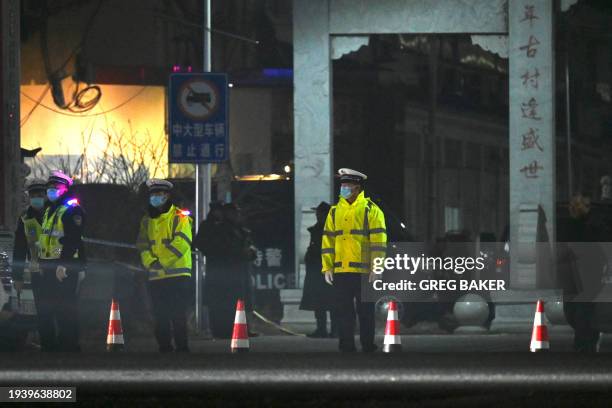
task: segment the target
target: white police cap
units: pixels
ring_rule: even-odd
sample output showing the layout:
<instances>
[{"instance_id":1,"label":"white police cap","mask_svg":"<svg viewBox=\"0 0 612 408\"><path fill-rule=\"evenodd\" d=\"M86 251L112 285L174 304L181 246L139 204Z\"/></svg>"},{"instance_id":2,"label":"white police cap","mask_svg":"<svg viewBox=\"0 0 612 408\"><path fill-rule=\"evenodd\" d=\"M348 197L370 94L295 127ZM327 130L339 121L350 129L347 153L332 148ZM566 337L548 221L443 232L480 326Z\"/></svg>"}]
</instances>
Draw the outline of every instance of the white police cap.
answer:
<instances>
[{"instance_id":1,"label":"white police cap","mask_svg":"<svg viewBox=\"0 0 612 408\"><path fill-rule=\"evenodd\" d=\"M146 183L147 186L150 192L157 191L168 191L172 189L173 189L174 185L170 182L166 180L160 179L149 179Z\"/></svg>"},{"instance_id":2,"label":"white police cap","mask_svg":"<svg viewBox=\"0 0 612 408\"><path fill-rule=\"evenodd\" d=\"M47 186L47 181L43 179L34 178L34 179L27 180L25 185L26 191L30 192L31 191L35 191L46 190Z\"/></svg>"},{"instance_id":3,"label":"white police cap","mask_svg":"<svg viewBox=\"0 0 612 408\"><path fill-rule=\"evenodd\" d=\"M48 182L48 184L56 184L58 183L63 184L69 187L73 184L73 181L71 177L58 170L54 170L49 177Z\"/></svg>"},{"instance_id":4,"label":"white police cap","mask_svg":"<svg viewBox=\"0 0 612 408\"><path fill-rule=\"evenodd\" d=\"M338 170L338 176L341 182L350 182L360 184L367 180L367 175L358 171L352 169L346 168L342 168Z\"/></svg>"}]
</instances>

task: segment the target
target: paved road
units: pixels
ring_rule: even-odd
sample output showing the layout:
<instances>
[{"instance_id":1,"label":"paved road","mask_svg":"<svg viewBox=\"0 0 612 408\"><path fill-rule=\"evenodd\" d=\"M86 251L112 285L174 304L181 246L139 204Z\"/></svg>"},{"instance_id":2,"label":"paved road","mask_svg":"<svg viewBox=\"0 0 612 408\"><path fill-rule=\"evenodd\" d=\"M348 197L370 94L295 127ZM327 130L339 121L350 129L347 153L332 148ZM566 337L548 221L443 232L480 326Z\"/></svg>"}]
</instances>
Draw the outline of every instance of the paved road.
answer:
<instances>
[{"instance_id":1,"label":"paved road","mask_svg":"<svg viewBox=\"0 0 612 408\"><path fill-rule=\"evenodd\" d=\"M266 395L290 394L294 396L331 395L389 397L458 395L464 393L489 394L497 392L523 394L533 392L587 392L605 393L612 389L612 354L590 355L579 355L571 353L404 353L398 354L284 353L220 354L162 355L155 353L134 353L110 354L94 353L75 355L51 355L35 354L3 356L0 374L0 386L51 385L76 385L81 393L119 394L124 393L164 393L237 395L241 394Z\"/></svg>"},{"instance_id":2,"label":"paved road","mask_svg":"<svg viewBox=\"0 0 612 408\"><path fill-rule=\"evenodd\" d=\"M405 352L397 354L337 353L335 340L318 340L287 336L263 336L251 339L252 349L249 354L229 354L228 341L196 339L192 342L193 354L155 354L155 343L149 339L128 339L132 352L103 353L103 342L85 344L85 352L73 355L30 353L0 355L0 386L53 385L77 385L79 400L86 406L176 406L200 405L230 407L239 406L259 406L308 407L330 405L339 406L398 407L485 406L506 407L529 406L608 406L612 398L612 353L581 355L569 352L572 338L568 335L554 335L551 344L555 352L534 354L527 352L530 335L418 335L402 336ZM612 351L612 341L604 337L603 350Z\"/></svg>"},{"instance_id":3,"label":"paved road","mask_svg":"<svg viewBox=\"0 0 612 408\"><path fill-rule=\"evenodd\" d=\"M530 333L523 334L447 335L402 335L403 350L409 352L453 353L474 352L528 352L530 340ZM337 340L331 339L314 339L285 335L278 336L261 336L250 339L252 353L302 353L337 352ZM191 342L191 348L194 353L228 353L230 346L230 340L216 340L192 337ZM154 352L158 350L154 338L140 336L135 339L126 334L126 349L131 352ZM551 350L559 352L569 352L572 348L572 334L551 334ZM83 350L87 352L101 352L105 350L105 337L98 339L89 339L82 342ZM612 336L608 335L603 338L601 350L605 352L612 352ZM377 342L380 346L383 341L382 336L377 336ZM357 337L356 344L360 345Z\"/></svg>"}]
</instances>

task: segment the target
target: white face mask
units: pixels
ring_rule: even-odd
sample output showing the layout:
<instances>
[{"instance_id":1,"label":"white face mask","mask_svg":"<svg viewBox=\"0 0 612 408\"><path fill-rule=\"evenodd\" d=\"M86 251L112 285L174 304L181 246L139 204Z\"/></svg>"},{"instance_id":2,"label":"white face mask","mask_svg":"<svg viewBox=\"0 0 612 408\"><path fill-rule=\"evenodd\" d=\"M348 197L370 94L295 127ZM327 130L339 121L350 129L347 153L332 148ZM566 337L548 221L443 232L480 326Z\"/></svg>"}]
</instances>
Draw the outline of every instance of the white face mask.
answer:
<instances>
[{"instance_id":1,"label":"white face mask","mask_svg":"<svg viewBox=\"0 0 612 408\"><path fill-rule=\"evenodd\" d=\"M39 210L43 208L45 203L45 199L42 197L31 197L30 200L30 204L34 209Z\"/></svg>"},{"instance_id":2,"label":"white face mask","mask_svg":"<svg viewBox=\"0 0 612 408\"><path fill-rule=\"evenodd\" d=\"M60 197L67 192L67 188L65 186L61 185L51 187L47 188L47 196L49 200L49 201L54 202Z\"/></svg>"},{"instance_id":3,"label":"white face mask","mask_svg":"<svg viewBox=\"0 0 612 408\"><path fill-rule=\"evenodd\" d=\"M151 205L154 207L158 208L162 206L167 201L167 197L164 195L151 195L149 200Z\"/></svg>"},{"instance_id":4,"label":"white face mask","mask_svg":"<svg viewBox=\"0 0 612 408\"><path fill-rule=\"evenodd\" d=\"M59 190L55 188L51 188L47 189L47 195L48 199L52 202L55 202L59 197L61 195Z\"/></svg>"},{"instance_id":5,"label":"white face mask","mask_svg":"<svg viewBox=\"0 0 612 408\"><path fill-rule=\"evenodd\" d=\"M353 193L353 189L349 186L341 186L340 191L340 196L344 198L344 199L348 199Z\"/></svg>"}]
</instances>

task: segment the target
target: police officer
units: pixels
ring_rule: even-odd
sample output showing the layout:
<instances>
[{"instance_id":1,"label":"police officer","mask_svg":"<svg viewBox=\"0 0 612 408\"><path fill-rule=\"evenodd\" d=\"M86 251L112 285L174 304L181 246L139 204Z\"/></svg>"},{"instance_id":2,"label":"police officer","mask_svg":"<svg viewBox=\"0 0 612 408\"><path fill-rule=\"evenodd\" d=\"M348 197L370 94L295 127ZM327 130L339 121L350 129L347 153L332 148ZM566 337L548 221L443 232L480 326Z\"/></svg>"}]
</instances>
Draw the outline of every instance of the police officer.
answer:
<instances>
[{"instance_id":1,"label":"police officer","mask_svg":"<svg viewBox=\"0 0 612 408\"><path fill-rule=\"evenodd\" d=\"M384 257L386 252L386 229L384 215L380 208L364 195L364 183L367 178L365 174L351 169L343 168L338 171L341 184L339 201L331 209L326 219L322 243L322 271L325 275L326 282L334 287L339 334L339 350L345 352L356 351L354 339L355 315L355 302L360 324L360 341L363 352L374 352L377 348L374 342L375 321L374 304L361 300L361 285L364 277L370 281L374 279L371 266L372 260L377 257Z\"/></svg>"},{"instance_id":2,"label":"police officer","mask_svg":"<svg viewBox=\"0 0 612 408\"><path fill-rule=\"evenodd\" d=\"M155 334L160 352L189 352L187 332L187 309L189 305L192 262L191 250L192 240L192 222L188 211L179 209L173 204L170 194L174 184L166 180L152 179L146 182L149 192L148 214L142 218L137 244L142 263L148 272L149 287L155 318ZM174 337L174 348L171 342Z\"/></svg>"},{"instance_id":3,"label":"police officer","mask_svg":"<svg viewBox=\"0 0 612 408\"><path fill-rule=\"evenodd\" d=\"M47 181L43 179L31 179L26 184L29 205L18 220L17 227L14 237L12 273L13 284L19 296L23 289L25 280L38 282L40 278L40 270L38 266L38 242L42 227L42 220L46 205L46 187ZM4 342L0 340L6 347L6 339L10 339L8 350L15 350L23 347L28 331L36 325L24 316L20 316L13 311L0 311L6 315L10 314L11 318L2 323L2 319L0 316L0 338L5 338ZM32 289L35 305L39 300L38 287L33 285ZM25 275L26 271L30 274L27 280ZM0 309L4 303L0 301ZM4 290L0 286L0 291ZM1 346L0 349L6 349Z\"/></svg>"},{"instance_id":4,"label":"police officer","mask_svg":"<svg viewBox=\"0 0 612 408\"><path fill-rule=\"evenodd\" d=\"M24 270L28 270L32 273L39 274L38 261L38 242L42 228L42 222L47 203L46 196L46 189L47 181L43 179L33 179L26 183L26 190L28 195L29 205L18 221L14 239L14 246L12 270L12 277L16 291L19 293L23 290L24 282ZM33 292L36 302L37 293Z\"/></svg>"},{"instance_id":5,"label":"police officer","mask_svg":"<svg viewBox=\"0 0 612 408\"><path fill-rule=\"evenodd\" d=\"M68 192L73 183L70 177L59 171L54 171L48 179L47 194L49 205L44 214L42 224L42 230L38 241L41 276L33 275L33 286L38 288L37 308L41 346L42 351L80 351L79 340L78 312L77 305L78 299L77 288L80 272L85 270L86 261L82 238L85 214L78 201Z\"/></svg>"}]
</instances>

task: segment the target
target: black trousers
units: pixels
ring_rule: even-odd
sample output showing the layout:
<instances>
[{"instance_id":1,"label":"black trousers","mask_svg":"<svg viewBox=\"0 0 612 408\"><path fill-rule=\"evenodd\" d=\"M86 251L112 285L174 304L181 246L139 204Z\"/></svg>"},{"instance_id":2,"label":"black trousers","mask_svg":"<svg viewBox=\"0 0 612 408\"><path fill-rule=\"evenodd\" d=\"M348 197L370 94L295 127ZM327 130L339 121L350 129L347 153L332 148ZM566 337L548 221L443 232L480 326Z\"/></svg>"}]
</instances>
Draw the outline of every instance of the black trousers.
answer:
<instances>
[{"instance_id":1,"label":"black trousers","mask_svg":"<svg viewBox=\"0 0 612 408\"><path fill-rule=\"evenodd\" d=\"M600 338L600 330L596 327L595 320L595 313L596 303L586 302L574 302L566 301L564 304L564 310L568 323L573 327L575 332L574 337L574 350L580 352L596 352L598 343Z\"/></svg>"},{"instance_id":2,"label":"black trousers","mask_svg":"<svg viewBox=\"0 0 612 408\"><path fill-rule=\"evenodd\" d=\"M66 270L68 277L61 282L56 279L56 263L41 263L41 273L32 273L32 286L37 315L38 330L41 343L41 351L51 352L58 351L75 352L80 350L79 341L78 296L76 292L78 280L78 271L71 269Z\"/></svg>"},{"instance_id":3,"label":"black trousers","mask_svg":"<svg viewBox=\"0 0 612 408\"><path fill-rule=\"evenodd\" d=\"M213 270L210 274L206 276L205 289L205 300L209 310L209 314L211 334L216 338L223 339L231 338L233 329L237 300L242 299L245 303L245 307L248 312L248 297L249 287L247 283L248 276L245 269L241 267L237 267L224 270Z\"/></svg>"},{"instance_id":4,"label":"black trousers","mask_svg":"<svg viewBox=\"0 0 612 408\"><path fill-rule=\"evenodd\" d=\"M174 350L181 352L188 352L187 311L190 302L191 296L190 286L191 278L184 276L180 276L160 280L150 281L148 285L153 307L153 311L155 319L155 334L158 344L160 352L170 352ZM171 341L174 340L174 348Z\"/></svg>"},{"instance_id":5,"label":"black trousers","mask_svg":"<svg viewBox=\"0 0 612 408\"><path fill-rule=\"evenodd\" d=\"M36 324L34 321L34 316L15 315L8 320L0 323L0 352L15 352L24 350L28 333L31 330L36 329Z\"/></svg>"},{"instance_id":6,"label":"black trousers","mask_svg":"<svg viewBox=\"0 0 612 408\"><path fill-rule=\"evenodd\" d=\"M244 291L237 290L233 287L228 287L218 286L216 292L210 296L208 301L209 309L209 314L211 334L216 338L225 339L231 338L233 331L234 321L236 310L237 300L241 299L245 300Z\"/></svg>"},{"instance_id":7,"label":"black trousers","mask_svg":"<svg viewBox=\"0 0 612 408\"><path fill-rule=\"evenodd\" d=\"M323 334L327 334L327 315L328 311L324 309L316 309L314 313L316 321L316 331ZM331 332L332 336L336 336L338 331L337 324L337 320L336 315L334 310L329 310L331 325Z\"/></svg>"},{"instance_id":8,"label":"black trousers","mask_svg":"<svg viewBox=\"0 0 612 408\"><path fill-rule=\"evenodd\" d=\"M339 347L340 351L355 351L354 333L355 331L355 308L359 317L360 337L360 341L363 351L373 351L375 348L374 342L375 326L375 312L374 303L361 301L361 285L363 274L355 273L336 273L334 277L333 285L336 302L336 316L338 323Z\"/></svg>"}]
</instances>

